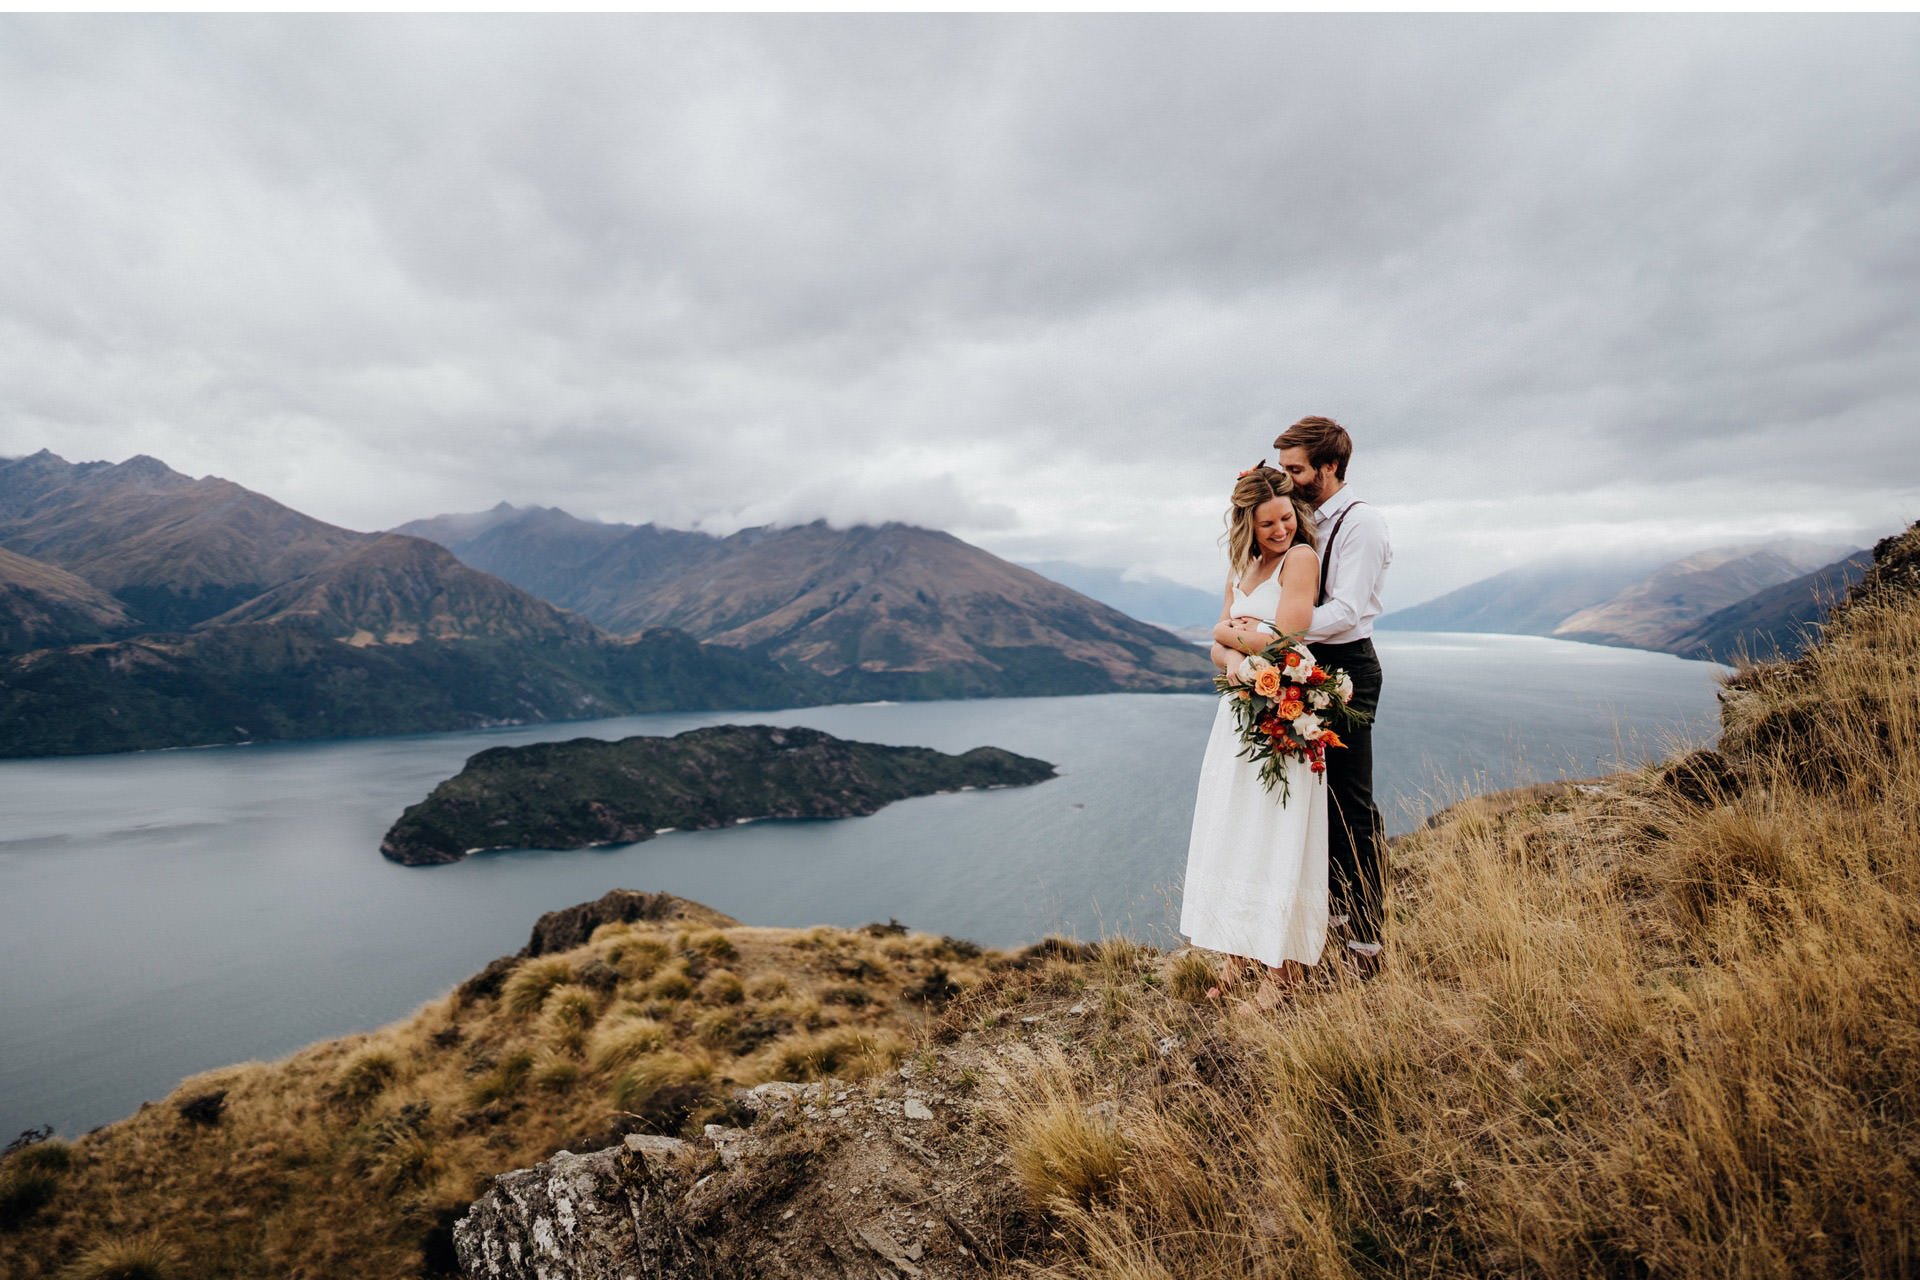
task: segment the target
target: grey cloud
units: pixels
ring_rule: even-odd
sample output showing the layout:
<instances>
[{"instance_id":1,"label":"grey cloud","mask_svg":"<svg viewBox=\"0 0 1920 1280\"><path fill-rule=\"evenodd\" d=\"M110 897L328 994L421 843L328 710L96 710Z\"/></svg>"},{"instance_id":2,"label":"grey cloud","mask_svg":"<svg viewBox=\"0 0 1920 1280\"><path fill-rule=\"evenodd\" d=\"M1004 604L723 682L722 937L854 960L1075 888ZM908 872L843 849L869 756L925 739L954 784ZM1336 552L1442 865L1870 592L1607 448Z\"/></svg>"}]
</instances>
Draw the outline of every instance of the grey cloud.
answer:
<instances>
[{"instance_id":1,"label":"grey cloud","mask_svg":"<svg viewBox=\"0 0 1920 1280\"><path fill-rule=\"evenodd\" d=\"M1705 532L1833 523L1836 501L1865 529L1916 514L1917 322L1920 22L1912 18L925 16L657 17L0 17L0 453L156 454L363 528L505 497L614 518L721 526L748 519L923 518L1023 558L1075 557L1213 583L1215 514L1229 480L1299 413L1331 412L1357 431L1356 483L1405 518L1397 603L1454 586L1536 546L1597 536L1664 540L1678 518ZM1443 515L1449 494L1477 503L1466 531Z\"/></svg>"}]
</instances>

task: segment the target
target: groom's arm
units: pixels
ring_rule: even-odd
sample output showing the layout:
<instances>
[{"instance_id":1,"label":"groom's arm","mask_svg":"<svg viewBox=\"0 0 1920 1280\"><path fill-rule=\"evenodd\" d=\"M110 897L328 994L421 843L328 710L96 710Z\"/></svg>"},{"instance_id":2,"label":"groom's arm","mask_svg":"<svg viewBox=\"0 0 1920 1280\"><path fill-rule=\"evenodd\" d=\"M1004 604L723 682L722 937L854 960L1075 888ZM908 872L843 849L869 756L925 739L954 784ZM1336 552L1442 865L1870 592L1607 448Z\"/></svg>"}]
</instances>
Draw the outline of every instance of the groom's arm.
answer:
<instances>
[{"instance_id":1,"label":"groom's arm","mask_svg":"<svg viewBox=\"0 0 1920 1280\"><path fill-rule=\"evenodd\" d=\"M1327 601L1314 609L1306 638L1309 644L1342 635L1379 613L1379 593L1391 556L1390 540L1385 519L1369 505L1354 509L1339 534L1338 545L1331 549L1331 566L1327 583ZM1323 563L1328 558L1329 548L1321 548Z\"/></svg>"}]
</instances>

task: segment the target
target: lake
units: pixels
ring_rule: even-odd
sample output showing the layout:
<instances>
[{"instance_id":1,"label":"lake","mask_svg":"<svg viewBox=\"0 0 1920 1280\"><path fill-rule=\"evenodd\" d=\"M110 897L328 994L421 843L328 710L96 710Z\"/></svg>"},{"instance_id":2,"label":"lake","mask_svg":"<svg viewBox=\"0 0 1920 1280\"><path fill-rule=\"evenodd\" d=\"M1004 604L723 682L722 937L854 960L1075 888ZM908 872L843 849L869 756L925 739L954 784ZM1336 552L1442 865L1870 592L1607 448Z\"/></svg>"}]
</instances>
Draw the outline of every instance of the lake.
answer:
<instances>
[{"instance_id":1,"label":"lake","mask_svg":"<svg viewBox=\"0 0 1920 1280\"><path fill-rule=\"evenodd\" d=\"M42 1122L69 1136L126 1114L195 1072L391 1022L525 943L536 916L621 887L675 892L757 925L859 924L895 918L915 928L1010 947L1056 932L1091 938L1118 933L1171 942L1195 782L1215 700L1200 695L1105 695L807 708L781 712L665 714L471 733L0 762L0 1141ZM808 725L846 738L960 751L986 743L1055 762L1062 776L1039 786L918 798L851 820L757 823L609 849L492 853L446 867L401 868L378 855L379 840L398 814L484 747L571 738L663 734L725 721ZM1376 737L1376 781L1392 832L1473 791L1608 771L1714 737L1718 667L1663 655L1523 637L1393 632L1377 638L1387 676Z\"/></svg>"}]
</instances>

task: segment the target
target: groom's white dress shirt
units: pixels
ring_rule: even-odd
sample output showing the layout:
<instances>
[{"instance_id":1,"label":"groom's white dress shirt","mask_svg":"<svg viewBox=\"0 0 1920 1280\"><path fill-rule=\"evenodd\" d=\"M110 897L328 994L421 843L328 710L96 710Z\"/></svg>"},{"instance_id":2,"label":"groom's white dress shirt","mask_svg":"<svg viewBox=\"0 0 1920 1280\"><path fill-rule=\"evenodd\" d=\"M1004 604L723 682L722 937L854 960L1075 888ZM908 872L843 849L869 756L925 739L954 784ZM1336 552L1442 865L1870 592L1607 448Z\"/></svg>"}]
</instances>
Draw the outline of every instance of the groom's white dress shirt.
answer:
<instances>
[{"instance_id":1,"label":"groom's white dress shirt","mask_svg":"<svg viewBox=\"0 0 1920 1280\"><path fill-rule=\"evenodd\" d=\"M1381 591L1392 554L1387 522L1373 504L1359 500L1351 487L1344 487L1314 511L1315 526L1322 541L1319 552L1326 579L1326 602L1315 607L1305 638L1308 643L1347 643L1371 637L1374 620L1382 610ZM1328 546L1326 540L1336 524L1340 525L1335 545ZM1339 516L1352 508L1343 523Z\"/></svg>"}]
</instances>

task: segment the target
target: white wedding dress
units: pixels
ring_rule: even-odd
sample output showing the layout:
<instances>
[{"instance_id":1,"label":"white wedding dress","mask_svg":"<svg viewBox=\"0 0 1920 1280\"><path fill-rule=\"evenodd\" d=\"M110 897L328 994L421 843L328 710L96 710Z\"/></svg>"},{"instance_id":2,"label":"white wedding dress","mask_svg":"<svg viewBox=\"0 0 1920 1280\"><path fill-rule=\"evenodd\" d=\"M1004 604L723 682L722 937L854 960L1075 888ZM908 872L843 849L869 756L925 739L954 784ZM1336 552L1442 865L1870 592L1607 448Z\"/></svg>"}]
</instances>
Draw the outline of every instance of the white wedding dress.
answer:
<instances>
[{"instance_id":1,"label":"white wedding dress","mask_svg":"<svg viewBox=\"0 0 1920 1280\"><path fill-rule=\"evenodd\" d=\"M1318 961L1325 944L1329 916L1327 787L1324 774L1315 774L1304 760L1287 761L1288 799L1261 783L1258 765L1241 757L1230 693L1221 696L1201 768L1185 876L1180 930L1197 947L1256 959L1273 967L1288 959L1310 966ZM1273 622L1281 599L1278 567L1249 594L1233 586L1232 615Z\"/></svg>"}]
</instances>

